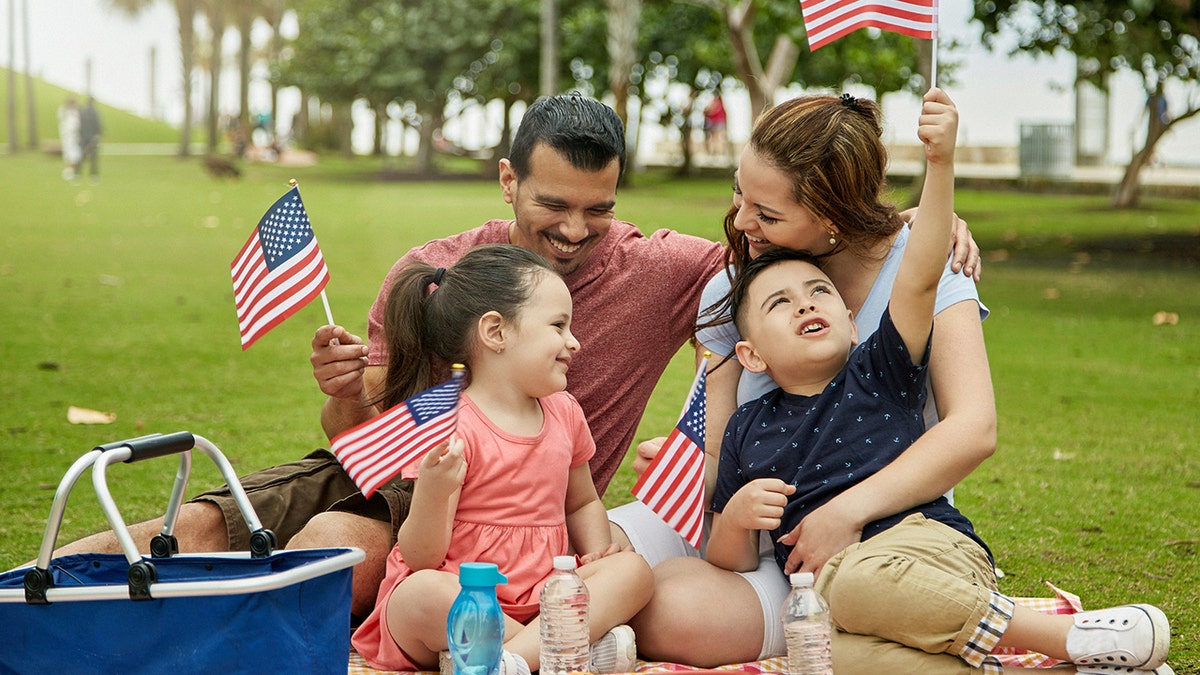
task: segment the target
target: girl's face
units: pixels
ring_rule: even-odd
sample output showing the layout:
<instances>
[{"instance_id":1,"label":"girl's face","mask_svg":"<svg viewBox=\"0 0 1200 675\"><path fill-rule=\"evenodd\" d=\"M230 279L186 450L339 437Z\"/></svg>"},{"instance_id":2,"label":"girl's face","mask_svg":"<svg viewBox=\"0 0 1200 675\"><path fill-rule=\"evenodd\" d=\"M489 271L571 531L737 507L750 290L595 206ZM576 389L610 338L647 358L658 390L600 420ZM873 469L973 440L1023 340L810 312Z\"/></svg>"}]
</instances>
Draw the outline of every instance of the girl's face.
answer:
<instances>
[{"instance_id":1,"label":"girl's face","mask_svg":"<svg viewBox=\"0 0 1200 675\"><path fill-rule=\"evenodd\" d=\"M836 230L828 219L819 219L806 207L792 198L792 181L786 172L764 161L751 147L747 146L740 159L734 189L734 206L738 211L733 225L748 239L750 257L754 258L769 248L776 247L806 251L818 255L831 251L829 239Z\"/></svg>"},{"instance_id":2,"label":"girl's face","mask_svg":"<svg viewBox=\"0 0 1200 675\"><path fill-rule=\"evenodd\" d=\"M506 349L509 353L513 384L531 398L543 397L565 389L567 384L566 375L573 356L581 346L571 332L572 302L568 289L562 279L551 273L540 273L535 281L529 298L513 323L506 339Z\"/></svg>"}]
</instances>

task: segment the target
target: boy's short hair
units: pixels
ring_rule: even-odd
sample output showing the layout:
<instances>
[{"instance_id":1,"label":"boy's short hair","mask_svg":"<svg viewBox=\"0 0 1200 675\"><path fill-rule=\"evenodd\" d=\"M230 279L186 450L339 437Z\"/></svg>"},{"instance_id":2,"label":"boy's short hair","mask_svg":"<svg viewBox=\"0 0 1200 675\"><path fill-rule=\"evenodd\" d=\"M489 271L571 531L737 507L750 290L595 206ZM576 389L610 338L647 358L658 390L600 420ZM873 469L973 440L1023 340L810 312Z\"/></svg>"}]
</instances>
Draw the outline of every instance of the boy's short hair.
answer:
<instances>
[{"instance_id":1,"label":"boy's short hair","mask_svg":"<svg viewBox=\"0 0 1200 675\"><path fill-rule=\"evenodd\" d=\"M792 261L806 262L820 269L822 258L809 252L776 247L768 250L749 261L741 271L734 277L729 294L730 315L739 331L744 336L744 320L742 310L748 295L748 290L754 279L767 269L783 262Z\"/></svg>"}]
</instances>

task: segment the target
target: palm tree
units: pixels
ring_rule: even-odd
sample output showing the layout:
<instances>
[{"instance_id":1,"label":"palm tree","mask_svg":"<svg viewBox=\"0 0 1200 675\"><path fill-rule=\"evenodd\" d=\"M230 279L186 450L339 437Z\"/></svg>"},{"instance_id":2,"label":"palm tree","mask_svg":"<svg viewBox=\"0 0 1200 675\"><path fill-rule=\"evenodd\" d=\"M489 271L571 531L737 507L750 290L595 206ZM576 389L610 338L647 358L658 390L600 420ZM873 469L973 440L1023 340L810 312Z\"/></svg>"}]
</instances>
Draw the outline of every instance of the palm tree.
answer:
<instances>
[{"instance_id":1,"label":"palm tree","mask_svg":"<svg viewBox=\"0 0 1200 675\"><path fill-rule=\"evenodd\" d=\"M198 0L172 0L178 19L178 30L181 56L184 116L178 153L182 158L190 155L191 132L193 123L192 110L192 73L194 69L195 47L195 31L194 24L198 9ZM109 0L110 4L132 16L136 16L156 0Z\"/></svg>"},{"instance_id":2,"label":"palm tree","mask_svg":"<svg viewBox=\"0 0 1200 675\"><path fill-rule=\"evenodd\" d=\"M24 77L26 93L26 102L28 137L28 147L32 150L37 150L39 143L37 125L36 105L34 91L30 53L30 38L28 0L22 0L23 24L22 28L24 43Z\"/></svg>"},{"instance_id":3,"label":"palm tree","mask_svg":"<svg viewBox=\"0 0 1200 675\"><path fill-rule=\"evenodd\" d=\"M219 105L220 93L220 79L223 66L223 53L222 46L226 25L227 0L203 0L205 13L210 32L210 52L209 56L210 84L208 95L206 126L208 134L207 139L207 150L209 154L215 153L219 145L220 133L218 126L220 115Z\"/></svg>"}]
</instances>

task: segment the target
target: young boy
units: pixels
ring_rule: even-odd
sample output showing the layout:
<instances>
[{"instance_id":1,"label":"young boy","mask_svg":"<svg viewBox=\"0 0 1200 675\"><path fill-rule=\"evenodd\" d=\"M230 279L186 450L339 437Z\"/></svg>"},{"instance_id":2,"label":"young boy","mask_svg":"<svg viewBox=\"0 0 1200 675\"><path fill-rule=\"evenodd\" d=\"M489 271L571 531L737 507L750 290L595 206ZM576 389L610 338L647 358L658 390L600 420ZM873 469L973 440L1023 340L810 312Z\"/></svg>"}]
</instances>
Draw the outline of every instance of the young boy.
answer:
<instances>
[{"instance_id":1,"label":"young boy","mask_svg":"<svg viewBox=\"0 0 1200 675\"><path fill-rule=\"evenodd\" d=\"M806 515L895 460L925 429L920 417L937 287L950 241L953 204L953 159L958 113L945 93L933 89L925 98L918 133L925 145L928 169L919 211L879 330L860 343L852 318L836 289L810 255L780 249L767 251L750 262L734 280L729 305L742 338L735 348L739 362L750 371L767 373L780 387L741 407L729 422L723 442L713 505L716 515L706 553L709 562L729 570L748 571L758 566L758 530L771 530L777 562L786 573L790 545ZM963 515L943 498L868 524L858 542L835 556L818 572L817 589L830 605L835 629L832 644L836 673L918 672L923 673L1003 672L999 664L988 656L996 645L1028 649L1075 663L1079 673L1168 673L1169 626L1165 614L1151 605L1132 605L1065 616L1046 615L1018 606L998 592L990 552Z\"/></svg>"}]
</instances>

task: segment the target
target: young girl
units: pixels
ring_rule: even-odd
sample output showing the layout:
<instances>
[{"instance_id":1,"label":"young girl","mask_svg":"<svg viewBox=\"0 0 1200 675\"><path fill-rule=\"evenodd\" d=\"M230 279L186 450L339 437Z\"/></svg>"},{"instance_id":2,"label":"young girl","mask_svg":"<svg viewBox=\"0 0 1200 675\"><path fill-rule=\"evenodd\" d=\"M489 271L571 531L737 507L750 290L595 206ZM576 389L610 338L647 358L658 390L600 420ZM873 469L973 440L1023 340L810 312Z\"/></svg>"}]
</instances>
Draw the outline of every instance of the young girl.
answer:
<instances>
[{"instance_id":1,"label":"young girl","mask_svg":"<svg viewBox=\"0 0 1200 675\"><path fill-rule=\"evenodd\" d=\"M405 477L416 478L411 510L399 531L375 609L353 636L353 645L373 667L394 670L437 669L439 651L447 649L446 618L459 589L457 570L462 561L495 562L509 581L496 590L507 619L501 675L523 674L539 668L538 595L552 569L552 557L574 551L582 557L579 571L589 590L593 673L630 671L636 658L632 631L623 624L651 598L653 580L649 568L637 553L616 551L587 463L595 447L578 403L565 390L568 367L580 344L571 333L572 304L566 285L549 264L526 248L510 245L489 245L472 249L450 270L414 262L397 277L388 300L389 367L381 402L386 408L443 379L449 363L466 363L469 381L462 393L456 435L405 470Z\"/></svg>"},{"instance_id":2,"label":"young girl","mask_svg":"<svg viewBox=\"0 0 1200 675\"><path fill-rule=\"evenodd\" d=\"M817 572L817 589L828 601L836 630L832 641L834 666L838 674L891 672L941 674L1002 671L989 654L995 645L1033 650L1077 664L1078 673L1164 673L1171 629L1163 612L1152 605L1132 605L1066 615L1047 615L1019 606L998 592L990 553L967 519L944 497L873 520L862 529L861 538L823 564L790 559L792 546L808 515L894 462L925 430L921 415L936 296L951 232L956 111L949 97L935 88L926 97L919 128L929 165L918 214L878 330L860 337L842 296L811 255L785 249L766 251L747 264L732 284L729 307L742 339L736 346L737 359L748 371L768 374L779 387L738 408L725 432L713 501L714 521L705 559L727 571L749 571L759 567L758 532L770 530L779 569Z\"/></svg>"}]
</instances>

